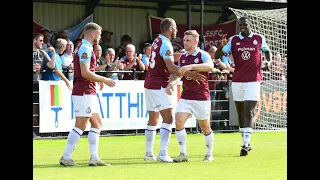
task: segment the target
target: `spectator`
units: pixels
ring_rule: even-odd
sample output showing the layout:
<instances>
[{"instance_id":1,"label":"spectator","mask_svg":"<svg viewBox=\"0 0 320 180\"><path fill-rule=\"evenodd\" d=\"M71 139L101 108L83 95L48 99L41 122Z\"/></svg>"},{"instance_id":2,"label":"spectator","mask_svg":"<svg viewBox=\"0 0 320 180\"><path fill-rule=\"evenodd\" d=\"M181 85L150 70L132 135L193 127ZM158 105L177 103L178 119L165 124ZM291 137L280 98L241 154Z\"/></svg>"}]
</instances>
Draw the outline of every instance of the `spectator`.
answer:
<instances>
[{"instance_id":1,"label":"spectator","mask_svg":"<svg viewBox=\"0 0 320 180\"><path fill-rule=\"evenodd\" d=\"M209 81L209 90L214 90L210 92L211 99L212 103L211 106L212 110L215 109L215 101L217 93L216 94L217 86L217 81L220 80L220 73L217 72L219 72L225 68L226 68L224 63L219 59L215 59L215 54L217 50L217 47L215 46L211 46L208 48L208 52L213 62L214 68L219 70L214 73L210 73L209 75L209 79L212 81Z\"/></svg>"},{"instance_id":2,"label":"spectator","mask_svg":"<svg viewBox=\"0 0 320 180\"><path fill-rule=\"evenodd\" d=\"M41 31L41 33L43 36L43 42L42 49L46 52L48 53L49 51L48 52L48 47L52 47L52 44L50 43L51 37L51 32L50 34L49 30L45 29Z\"/></svg>"},{"instance_id":3,"label":"spectator","mask_svg":"<svg viewBox=\"0 0 320 180\"><path fill-rule=\"evenodd\" d=\"M54 46L55 50L56 51L51 51L48 53L49 57L51 57L55 56L56 61L53 69L46 66L44 68L45 71L42 76L42 80L47 80L56 81L63 80L70 91L71 89L72 91L72 87L68 80L64 75L62 72L62 62L61 58L59 54L62 54L66 48L67 42L65 39L58 38Z\"/></svg>"},{"instance_id":4,"label":"spectator","mask_svg":"<svg viewBox=\"0 0 320 180\"><path fill-rule=\"evenodd\" d=\"M113 34L114 33L106 30L104 31L102 31L101 37L101 41L100 45L102 49L102 57L105 57L106 53L106 50L109 48L113 48L112 44L111 43L111 37Z\"/></svg>"},{"instance_id":5,"label":"spectator","mask_svg":"<svg viewBox=\"0 0 320 180\"><path fill-rule=\"evenodd\" d=\"M145 65L142 63L141 58L142 60L142 56L140 53L138 57L135 51L135 46L132 44L128 44L125 49L125 53L126 55L122 58L121 59L121 63L123 63L125 72L126 71L133 70L140 71L144 71L145 69ZM135 79L133 75L133 73L124 73L123 78L123 80L131 80Z\"/></svg>"},{"instance_id":6,"label":"spectator","mask_svg":"<svg viewBox=\"0 0 320 180\"><path fill-rule=\"evenodd\" d=\"M105 57L107 66L107 70L110 71L119 71L124 69L124 65L123 64L119 58L117 59L113 62L113 60L115 56L115 50L112 48L108 48L106 51L106 55ZM112 79L115 80L121 80L123 77L123 73L109 73L108 72L107 77Z\"/></svg>"},{"instance_id":7,"label":"spectator","mask_svg":"<svg viewBox=\"0 0 320 180\"><path fill-rule=\"evenodd\" d=\"M42 49L43 42L44 37L43 35L39 33L35 33L34 35L33 33L33 69L35 72L33 75L33 80L36 81L41 79L42 77L40 71L44 69L44 67L54 68L56 61L56 57L50 58L48 54L43 50ZM47 49L53 53L54 52L54 48L53 47L50 47Z\"/></svg>"},{"instance_id":8,"label":"spectator","mask_svg":"<svg viewBox=\"0 0 320 180\"><path fill-rule=\"evenodd\" d=\"M63 54L60 56L62 61L62 69L65 71L64 74L69 80L73 80L73 71L72 73L73 67L73 55L74 47L73 42L69 39L67 39L67 43L66 48Z\"/></svg>"},{"instance_id":9,"label":"spectator","mask_svg":"<svg viewBox=\"0 0 320 180\"><path fill-rule=\"evenodd\" d=\"M282 80L283 77L282 62L280 53L276 53L276 55L275 55L271 64L271 78L274 80Z\"/></svg>"},{"instance_id":10,"label":"spectator","mask_svg":"<svg viewBox=\"0 0 320 180\"><path fill-rule=\"evenodd\" d=\"M96 57L96 64L95 71L107 71L108 64L107 66L105 59L102 59L101 54L102 56L102 50L101 46L97 44L93 46L93 50ZM106 72L97 72L98 74L106 77L107 76Z\"/></svg>"},{"instance_id":11,"label":"spectator","mask_svg":"<svg viewBox=\"0 0 320 180\"><path fill-rule=\"evenodd\" d=\"M149 67L149 59L151 52L151 46L153 46L149 43L145 43L143 47L143 53L142 58L141 60L145 67L145 69L144 73L140 73L136 74L138 75L138 79L140 80L144 80Z\"/></svg>"},{"instance_id":12,"label":"spectator","mask_svg":"<svg viewBox=\"0 0 320 180\"><path fill-rule=\"evenodd\" d=\"M216 59L216 52L218 48L215 46L210 46L208 49L208 53L210 54L211 58L213 61L214 68L217 69L216 73L211 73L209 78L213 81L209 83L209 87L212 88L213 92L210 93L212 102L211 105L212 110L227 110L228 108L228 103L224 102L220 102L220 100L226 100L226 90L228 85L226 81L220 81L222 80L226 80L226 77L220 73L219 73L227 68L226 63L227 63L227 59L223 58L219 59ZM228 112L215 111L212 115L212 119L226 119L226 117L225 117ZM225 91L220 91L223 90Z\"/></svg>"},{"instance_id":13,"label":"spectator","mask_svg":"<svg viewBox=\"0 0 320 180\"><path fill-rule=\"evenodd\" d=\"M125 49L127 45L132 43L132 38L128 35L123 35L121 38L121 42L120 46L116 49L116 60L119 56L119 60L120 59L126 55L126 51Z\"/></svg>"},{"instance_id":14,"label":"spectator","mask_svg":"<svg viewBox=\"0 0 320 180\"><path fill-rule=\"evenodd\" d=\"M68 36L66 32L67 31L62 31L64 30L60 31L59 31L57 35L57 39L61 38L66 40L67 38L68 40Z\"/></svg>"}]
</instances>

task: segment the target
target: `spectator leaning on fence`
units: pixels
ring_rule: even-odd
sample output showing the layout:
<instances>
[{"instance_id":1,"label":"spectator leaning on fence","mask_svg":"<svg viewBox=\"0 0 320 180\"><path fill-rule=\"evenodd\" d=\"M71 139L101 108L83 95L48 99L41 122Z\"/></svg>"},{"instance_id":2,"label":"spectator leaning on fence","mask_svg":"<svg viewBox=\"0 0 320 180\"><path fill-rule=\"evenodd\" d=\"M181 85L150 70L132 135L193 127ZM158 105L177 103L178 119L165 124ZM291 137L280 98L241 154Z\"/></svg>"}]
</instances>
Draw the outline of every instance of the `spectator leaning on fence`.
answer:
<instances>
[{"instance_id":1,"label":"spectator leaning on fence","mask_svg":"<svg viewBox=\"0 0 320 180\"><path fill-rule=\"evenodd\" d=\"M126 55L126 51L125 49L127 45L132 43L132 38L128 35L123 35L121 38L121 43L116 49L116 58L119 58L117 57L121 58L125 56Z\"/></svg>"},{"instance_id":2,"label":"spectator leaning on fence","mask_svg":"<svg viewBox=\"0 0 320 180\"><path fill-rule=\"evenodd\" d=\"M67 43L66 48L63 54L60 56L62 61L62 69L67 72L64 73L66 77L70 80L73 80L73 72L69 72L73 70L73 55L74 47L73 42L69 39L67 39Z\"/></svg>"},{"instance_id":3,"label":"spectator leaning on fence","mask_svg":"<svg viewBox=\"0 0 320 180\"><path fill-rule=\"evenodd\" d=\"M138 79L140 80L144 80L149 67L149 58L151 51L151 46L153 46L149 43L145 43L143 47L143 53L142 58L141 60L145 67L145 69L144 73L139 73L138 75Z\"/></svg>"},{"instance_id":4,"label":"spectator leaning on fence","mask_svg":"<svg viewBox=\"0 0 320 180\"><path fill-rule=\"evenodd\" d=\"M217 48L216 46L210 46L207 51L209 54L213 63L213 68L215 68L214 72L209 74L209 80L212 80L209 83L209 90L211 90L213 91L210 91L211 105L211 110L213 110L215 109L215 105L216 89L216 82L218 74L216 73L220 73L220 70L216 69L215 66L215 55Z\"/></svg>"},{"instance_id":5,"label":"spectator leaning on fence","mask_svg":"<svg viewBox=\"0 0 320 180\"><path fill-rule=\"evenodd\" d=\"M47 53L43 50L40 49L42 49L43 41L44 36L43 35L39 33L35 33L34 35L33 33L33 70L36 71L33 76L33 80L39 80L41 79L41 75L40 70L44 69L44 67L54 68L56 60L56 58L55 56L51 59ZM49 51L54 52L54 48L53 47L49 47Z\"/></svg>"},{"instance_id":6,"label":"spectator leaning on fence","mask_svg":"<svg viewBox=\"0 0 320 180\"><path fill-rule=\"evenodd\" d=\"M95 70L98 71L105 71L107 66L105 59L101 59L102 51L102 50L101 46L97 44L98 45L94 45L93 47L93 51L96 57L96 66Z\"/></svg>"},{"instance_id":7,"label":"spectator leaning on fence","mask_svg":"<svg viewBox=\"0 0 320 180\"><path fill-rule=\"evenodd\" d=\"M72 87L69 81L62 72L62 62L61 58L59 54L62 54L64 51L66 47L67 43L68 42L64 39L59 38L55 43L54 48L55 46L55 51L53 52L50 51L48 54L50 58L51 57L55 56L56 60L54 68L50 68L46 66L44 69L45 71L42 76L42 80L47 80L56 81L63 80L70 91L71 89L72 91Z\"/></svg>"},{"instance_id":8,"label":"spectator leaning on fence","mask_svg":"<svg viewBox=\"0 0 320 180\"><path fill-rule=\"evenodd\" d=\"M119 58L117 59L113 62L113 60L115 56L115 50L112 48L108 48L106 51L105 60L106 58L107 70L110 71L118 71L123 70L124 66L120 59ZM108 77L114 80L121 80L123 77L123 73L108 73L107 76Z\"/></svg>"},{"instance_id":9,"label":"spectator leaning on fence","mask_svg":"<svg viewBox=\"0 0 320 180\"><path fill-rule=\"evenodd\" d=\"M125 53L126 55L122 58L121 59L121 64L122 62L124 66L124 70L127 71L133 70L140 71L144 71L145 69L145 65L142 63L141 58L142 60L142 56L140 53L138 57L137 54L135 50L135 46L132 44L128 44L125 49L126 52ZM136 78L133 75L133 73L124 73L123 80L132 80Z\"/></svg>"}]
</instances>

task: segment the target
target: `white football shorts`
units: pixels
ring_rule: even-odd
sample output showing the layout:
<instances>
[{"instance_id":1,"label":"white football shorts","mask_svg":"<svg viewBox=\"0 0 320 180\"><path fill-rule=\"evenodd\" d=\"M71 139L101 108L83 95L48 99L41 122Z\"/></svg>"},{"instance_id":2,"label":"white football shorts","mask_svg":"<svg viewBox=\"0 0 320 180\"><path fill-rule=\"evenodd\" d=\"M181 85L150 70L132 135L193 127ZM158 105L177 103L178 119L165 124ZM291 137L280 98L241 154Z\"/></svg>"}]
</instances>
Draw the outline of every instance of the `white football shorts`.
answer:
<instances>
[{"instance_id":1,"label":"white football shorts","mask_svg":"<svg viewBox=\"0 0 320 180\"><path fill-rule=\"evenodd\" d=\"M211 101L209 100L188 100L180 98L175 111L178 112L186 112L192 114L190 115L194 115L197 120L210 120L211 106Z\"/></svg>"},{"instance_id":2,"label":"white football shorts","mask_svg":"<svg viewBox=\"0 0 320 180\"><path fill-rule=\"evenodd\" d=\"M144 88L145 90L146 108L149 111L153 111L158 112L165 109L173 108L172 99L166 92L166 88L162 88L161 86L161 89L157 90Z\"/></svg>"},{"instance_id":3,"label":"white football shorts","mask_svg":"<svg viewBox=\"0 0 320 180\"><path fill-rule=\"evenodd\" d=\"M233 96L233 100L236 101L259 101L260 95L260 82L232 82L231 84Z\"/></svg>"},{"instance_id":4,"label":"white football shorts","mask_svg":"<svg viewBox=\"0 0 320 180\"><path fill-rule=\"evenodd\" d=\"M78 117L91 117L91 114L94 113L99 113L100 109L99 108L99 103L97 95L89 95L85 94L81 96L79 95L72 95L72 97L74 108L75 116Z\"/></svg>"}]
</instances>

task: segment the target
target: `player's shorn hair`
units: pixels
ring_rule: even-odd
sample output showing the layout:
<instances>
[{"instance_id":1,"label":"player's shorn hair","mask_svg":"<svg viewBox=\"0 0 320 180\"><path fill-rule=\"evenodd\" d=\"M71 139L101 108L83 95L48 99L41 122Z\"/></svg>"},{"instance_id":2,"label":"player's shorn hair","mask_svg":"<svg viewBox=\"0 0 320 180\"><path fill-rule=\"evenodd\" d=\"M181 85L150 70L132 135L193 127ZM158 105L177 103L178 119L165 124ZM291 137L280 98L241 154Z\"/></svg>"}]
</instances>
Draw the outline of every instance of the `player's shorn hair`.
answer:
<instances>
[{"instance_id":1,"label":"player's shorn hair","mask_svg":"<svg viewBox=\"0 0 320 180\"><path fill-rule=\"evenodd\" d=\"M173 26L174 19L170 18L167 18L163 19L160 23L160 28L161 32L166 32L169 28L172 24Z\"/></svg>"},{"instance_id":2,"label":"player's shorn hair","mask_svg":"<svg viewBox=\"0 0 320 180\"><path fill-rule=\"evenodd\" d=\"M186 31L185 31L184 35L191 35L196 39L198 40L200 35L198 33L196 30L188 30Z\"/></svg>"},{"instance_id":3,"label":"player's shorn hair","mask_svg":"<svg viewBox=\"0 0 320 180\"><path fill-rule=\"evenodd\" d=\"M102 27L97 24L93 22L91 22L87 24L86 25L84 28L84 33L90 30L102 30Z\"/></svg>"}]
</instances>

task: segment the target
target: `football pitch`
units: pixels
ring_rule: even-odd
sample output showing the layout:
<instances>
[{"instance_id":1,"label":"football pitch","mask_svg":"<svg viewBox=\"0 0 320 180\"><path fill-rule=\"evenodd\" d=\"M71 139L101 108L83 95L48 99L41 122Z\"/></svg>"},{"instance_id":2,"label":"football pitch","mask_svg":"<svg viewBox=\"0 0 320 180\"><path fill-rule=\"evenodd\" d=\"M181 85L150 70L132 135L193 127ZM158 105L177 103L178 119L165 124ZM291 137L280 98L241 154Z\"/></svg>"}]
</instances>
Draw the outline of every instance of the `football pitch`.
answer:
<instances>
[{"instance_id":1,"label":"football pitch","mask_svg":"<svg viewBox=\"0 0 320 180\"><path fill-rule=\"evenodd\" d=\"M254 132L251 139L251 143L253 150L249 152L248 156L242 157L239 156L242 141L239 133L215 133L214 154L215 161L211 162L201 162L205 154L205 148L204 139L202 134L188 134L187 146L187 150L189 157L189 161L185 163L173 163L147 162L143 160L145 149L145 140L144 136L127 136L105 137L100 138L99 154L101 159L113 166L109 167L92 167L88 166L89 154L88 138L81 138L76 148L73 153L73 159L80 166L76 167L64 167L59 164L59 160L63 153L67 139L51 140L33 140L33 180L142 180L146 179L155 180L169 180L173 179L190 180L268 180L287 180L287 132L283 132ZM173 133L168 147L169 155L173 158L179 154L179 146ZM159 153L160 137L157 133L154 149L155 154Z\"/></svg>"}]
</instances>

